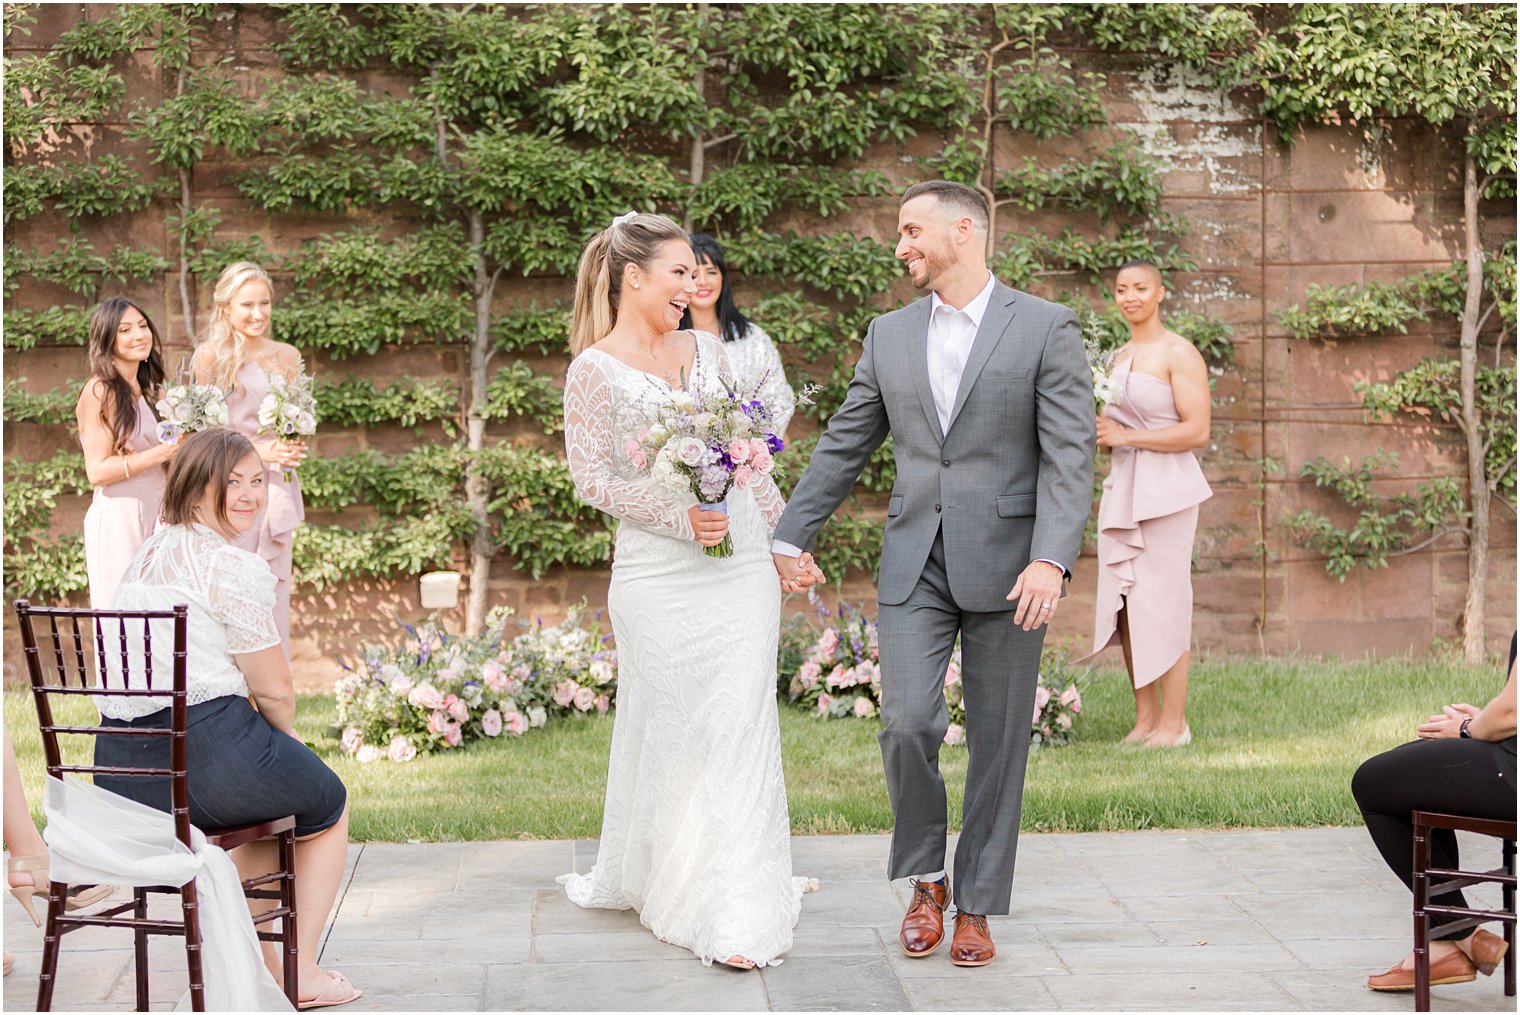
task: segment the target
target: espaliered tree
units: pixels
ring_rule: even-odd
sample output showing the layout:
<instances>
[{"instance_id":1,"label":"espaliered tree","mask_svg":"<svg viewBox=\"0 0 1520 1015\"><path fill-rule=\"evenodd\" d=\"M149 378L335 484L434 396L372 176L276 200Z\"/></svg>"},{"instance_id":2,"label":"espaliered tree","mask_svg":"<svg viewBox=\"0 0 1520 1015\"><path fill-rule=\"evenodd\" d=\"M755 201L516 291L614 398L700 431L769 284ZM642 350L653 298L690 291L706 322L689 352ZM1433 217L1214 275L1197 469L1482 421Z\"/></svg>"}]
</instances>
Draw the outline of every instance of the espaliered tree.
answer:
<instances>
[{"instance_id":1,"label":"espaliered tree","mask_svg":"<svg viewBox=\"0 0 1520 1015\"><path fill-rule=\"evenodd\" d=\"M1279 29L1260 39L1252 72L1265 93L1263 108L1289 143L1303 123L1352 121L1366 127L1388 117L1409 116L1459 137L1461 156L1453 169L1462 181L1462 258L1447 272L1427 273L1390 286L1310 287L1305 308L1291 308L1282 320L1297 337L1368 334L1397 330L1437 309L1455 315L1460 332L1457 357L1435 356L1384 384L1363 386L1364 403L1373 417L1405 412L1454 424L1462 436L1466 463L1465 498L1454 499L1429 486L1416 497L1384 505L1348 497L1363 513L1349 532L1313 514L1296 519L1298 531L1313 545L1341 547L1330 563L1344 576L1347 559L1360 559L1375 567L1393 551L1420 545L1418 534L1460 529L1467 542L1467 582L1462 618L1464 656L1473 663L1482 659L1492 504L1496 496L1513 511L1515 483L1514 246L1487 247L1483 229L1484 207L1512 215L1516 172L1516 11L1509 6L1431 4L1392 7L1309 4L1294 7ZM1311 462L1326 486L1355 490L1364 465L1345 464L1349 488L1335 479L1335 465ZM1367 520L1369 514L1388 518L1390 526Z\"/></svg>"}]
</instances>

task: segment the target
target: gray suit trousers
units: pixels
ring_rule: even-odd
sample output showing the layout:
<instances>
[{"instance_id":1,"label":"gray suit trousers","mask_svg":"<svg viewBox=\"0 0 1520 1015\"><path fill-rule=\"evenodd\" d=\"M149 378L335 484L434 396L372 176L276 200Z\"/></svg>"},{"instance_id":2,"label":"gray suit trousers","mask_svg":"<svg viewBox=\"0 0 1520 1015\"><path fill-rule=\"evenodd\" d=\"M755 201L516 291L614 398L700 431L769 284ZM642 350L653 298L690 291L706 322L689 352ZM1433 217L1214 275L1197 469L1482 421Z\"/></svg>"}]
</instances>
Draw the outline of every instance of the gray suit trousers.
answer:
<instances>
[{"instance_id":1,"label":"gray suit trousers","mask_svg":"<svg viewBox=\"0 0 1520 1015\"><path fill-rule=\"evenodd\" d=\"M1011 611L973 612L960 609L950 592L942 533L936 536L920 578L908 598L900 604L878 604L883 729L879 736L895 820L888 874L893 880L944 868L948 818L946 793L938 758L949 720L943 693L944 677L958 632L961 641L963 701L967 716L966 740L969 757L962 825L951 880L955 906L961 911L989 916L1009 913L1032 714L1045 626L1026 632L1015 625Z\"/></svg>"}]
</instances>

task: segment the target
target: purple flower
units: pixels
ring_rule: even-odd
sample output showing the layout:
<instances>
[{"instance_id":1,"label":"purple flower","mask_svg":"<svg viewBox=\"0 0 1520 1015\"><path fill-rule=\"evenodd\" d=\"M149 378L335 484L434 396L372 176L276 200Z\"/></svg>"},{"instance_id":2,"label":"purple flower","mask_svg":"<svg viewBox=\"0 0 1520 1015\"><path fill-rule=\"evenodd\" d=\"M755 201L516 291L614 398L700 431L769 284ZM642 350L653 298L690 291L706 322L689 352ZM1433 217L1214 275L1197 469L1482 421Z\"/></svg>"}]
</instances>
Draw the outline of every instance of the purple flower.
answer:
<instances>
[{"instance_id":1,"label":"purple flower","mask_svg":"<svg viewBox=\"0 0 1520 1015\"><path fill-rule=\"evenodd\" d=\"M774 433L768 433L764 438L769 449L772 455L777 454L784 449L785 443L781 438Z\"/></svg>"}]
</instances>

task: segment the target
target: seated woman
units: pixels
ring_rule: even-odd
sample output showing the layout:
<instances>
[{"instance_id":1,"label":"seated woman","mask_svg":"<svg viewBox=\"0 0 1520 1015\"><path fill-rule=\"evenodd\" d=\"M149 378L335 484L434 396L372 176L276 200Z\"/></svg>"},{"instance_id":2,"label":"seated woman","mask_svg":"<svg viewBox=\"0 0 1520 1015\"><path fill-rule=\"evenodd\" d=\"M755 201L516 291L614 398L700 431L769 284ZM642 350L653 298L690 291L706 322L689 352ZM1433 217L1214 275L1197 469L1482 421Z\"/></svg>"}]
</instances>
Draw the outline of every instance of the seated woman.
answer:
<instances>
[{"instance_id":1,"label":"seated woman","mask_svg":"<svg viewBox=\"0 0 1520 1015\"><path fill-rule=\"evenodd\" d=\"M1398 877L1412 888L1413 854L1413 811L1422 810L1509 821L1516 821L1516 641L1512 637L1507 684L1482 710L1468 704L1451 704L1417 729L1419 739L1363 762L1352 779L1352 791L1379 852ZM1457 917L1431 915L1430 980L1432 985L1472 981L1478 971L1491 975L1508 947L1503 939L1483 929L1443 934L1441 928ZM1414 990L1413 952L1385 972L1368 977L1367 987L1381 991ZM1455 832L1433 828L1430 834L1430 864L1441 869L1460 869ZM1467 907L1461 891L1431 897L1432 905Z\"/></svg>"},{"instance_id":2,"label":"seated woman","mask_svg":"<svg viewBox=\"0 0 1520 1015\"><path fill-rule=\"evenodd\" d=\"M122 577L113 602L116 609L167 609L179 603L189 604L187 757L190 821L200 827L230 827L295 815L300 996L303 1008L344 1004L361 996L341 974L324 971L316 965L322 928L336 897L345 864L348 820L345 789L339 778L300 739L293 726L295 696L275 617L275 577L260 556L230 544L262 515L267 469L248 439L232 430L217 427L186 438L173 460L166 481L160 528L141 545ZM97 737L95 763L104 766L169 767L168 737ZM96 698L105 727L167 728L171 720L168 698L100 696ZM161 810L170 810L169 779L96 775L99 786ZM242 846L231 854L245 879L274 869L275 845L269 841ZM167 632L154 631L152 669L157 683L172 673L172 641ZM278 983L282 972L272 944L265 942L265 958ZM133 686L144 686L141 659L131 666ZM119 662L114 665L109 686L121 687Z\"/></svg>"}]
</instances>

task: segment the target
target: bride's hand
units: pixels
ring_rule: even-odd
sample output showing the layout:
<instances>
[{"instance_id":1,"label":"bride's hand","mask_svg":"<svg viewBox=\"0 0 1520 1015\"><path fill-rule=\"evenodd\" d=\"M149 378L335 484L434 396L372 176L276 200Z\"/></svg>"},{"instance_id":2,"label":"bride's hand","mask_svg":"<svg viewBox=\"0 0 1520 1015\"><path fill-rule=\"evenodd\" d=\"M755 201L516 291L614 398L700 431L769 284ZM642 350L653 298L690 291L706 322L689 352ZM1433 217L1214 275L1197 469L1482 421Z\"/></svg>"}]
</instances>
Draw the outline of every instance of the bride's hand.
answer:
<instances>
[{"instance_id":1,"label":"bride's hand","mask_svg":"<svg viewBox=\"0 0 1520 1015\"><path fill-rule=\"evenodd\" d=\"M704 511L700 505L693 505L687 512L696 541L704 547L713 547L721 543L728 530L728 516L722 512Z\"/></svg>"}]
</instances>

